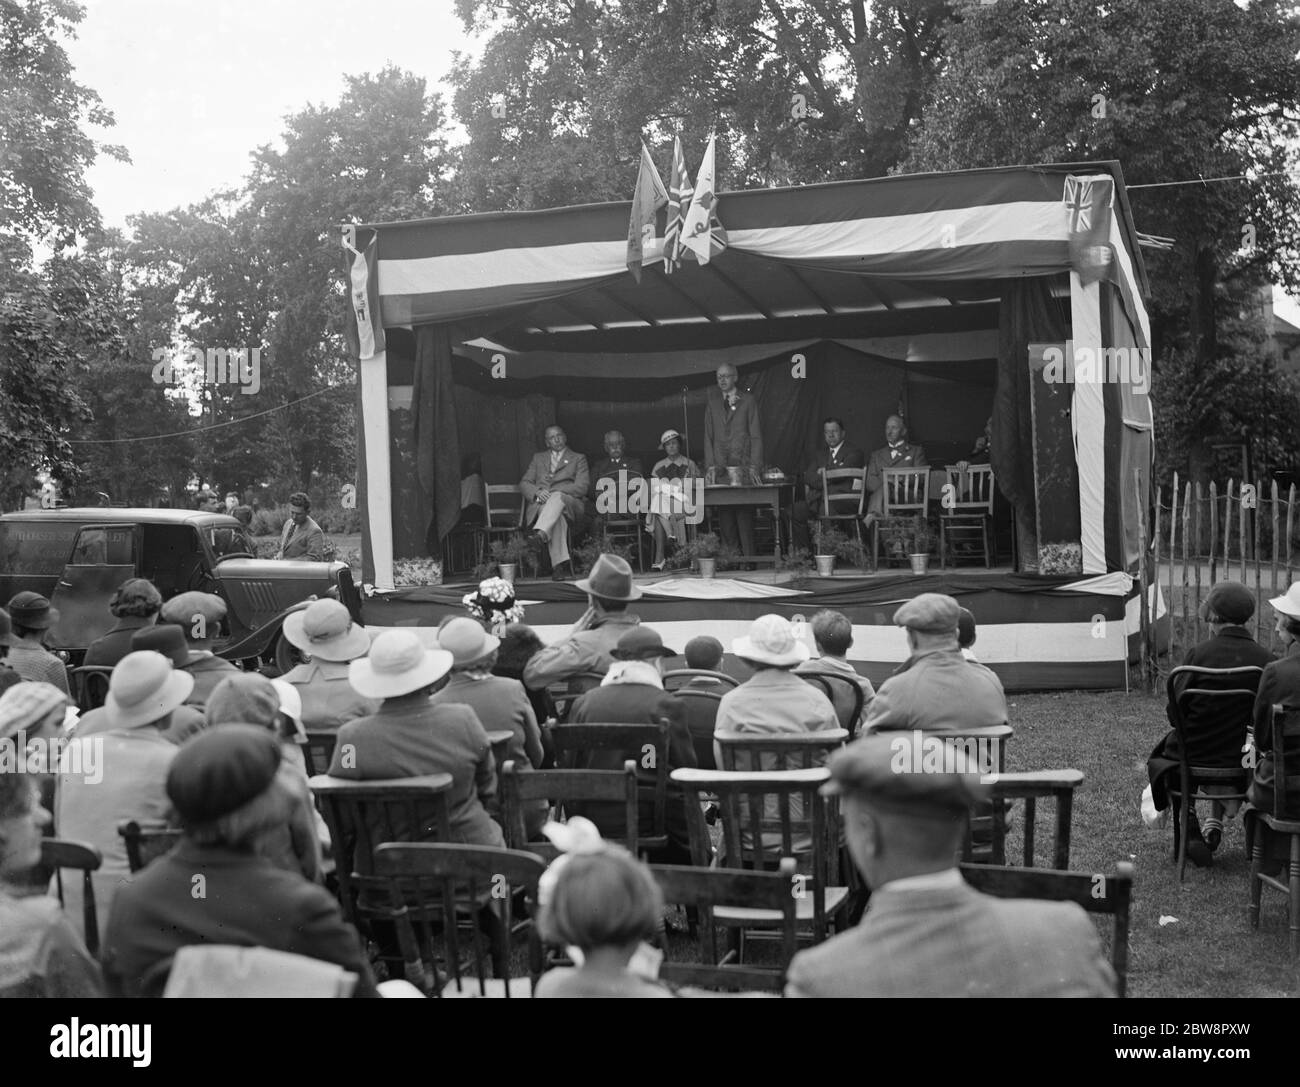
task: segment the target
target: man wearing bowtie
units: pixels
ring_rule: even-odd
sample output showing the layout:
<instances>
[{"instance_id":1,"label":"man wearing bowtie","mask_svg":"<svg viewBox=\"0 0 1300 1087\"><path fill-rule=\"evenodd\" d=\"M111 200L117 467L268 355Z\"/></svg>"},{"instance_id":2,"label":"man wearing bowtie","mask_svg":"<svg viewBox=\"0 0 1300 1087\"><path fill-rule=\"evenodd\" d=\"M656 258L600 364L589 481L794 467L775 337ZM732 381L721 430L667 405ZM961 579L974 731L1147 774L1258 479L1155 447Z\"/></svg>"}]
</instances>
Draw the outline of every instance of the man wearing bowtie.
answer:
<instances>
[{"instance_id":1,"label":"man wearing bowtie","mask_svg":"<svg viewBox=\"0 0 1300 1087\"><path fill-rule=\"evenodd\" d=\"M520 484L525 500L524 523L534 528L536 538L548 545L555 580L571 576L569 545L570 524L582 515L590 483L587 458L568 449L566 436L562 428L554 425L545 430L546 450L534 454Z\"/></svg>"},{"instance_id":2,"label":"man wearing bowtie","mask_svg":"<svg viewBox=\"0 0 1300 1087\"><path fill-rule=\"evenodd\" d=\"M822 515L822 485L820 473L821 469L863 468L866 464L866 455L860 448L846 440L844 424L839 418L829 417L823 421L824 444L815 460L805 473L806 501L796 503L793 510L793 528L796 547L810 548L808 522ZM853 479L831 480L830 494L850 492L853 488ZM843 507L832 512L847 512Z\"/></svg>"},{"instance_id":3,"label":"man wearing bowtie","mask_svg":"<svg viewBox=\"0 0 1300 1087\"><path fill-rule=\"evenodd\" d=\"M902 417L892 414L886 421L885 430L887 445L872 452L867 467L866 488L869 493L868 512L864 520L868 526L882 515L883 508L883 470L891 469L929 467L922 446L907 442L907 429Z\"/></svg>"},{"instance_id":4,"label":"man wearing bowtie","mask_svg":"<svg viewBox=\"0 0 1300 1087\"><path fill-rule=\"evenodd\" d=\"M597 481L603 478L618 479L620 473L626 471L629 479L643 477L644 473L640 458L628 457L625 452L625 437L619 430L610 430L604 436L605 457L596 463L593 477Z\"/></svg>"}]
</instances>

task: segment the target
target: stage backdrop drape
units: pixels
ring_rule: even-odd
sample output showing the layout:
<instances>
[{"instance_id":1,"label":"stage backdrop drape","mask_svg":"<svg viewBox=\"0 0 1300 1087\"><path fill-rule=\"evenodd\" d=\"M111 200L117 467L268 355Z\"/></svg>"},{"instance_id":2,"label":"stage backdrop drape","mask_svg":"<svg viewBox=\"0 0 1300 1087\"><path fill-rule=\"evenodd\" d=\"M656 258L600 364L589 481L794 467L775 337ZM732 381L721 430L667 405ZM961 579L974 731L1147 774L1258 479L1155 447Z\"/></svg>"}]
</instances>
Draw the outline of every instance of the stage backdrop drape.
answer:
<instances>
[{"instance_id":1,"label":"stage backdrop drape","mask_svg":"<svg viewBox=\"0 0 1300 1087\"><path fill-rule=\"evenodd\" d=\"M414 432L416 464L423 507L420 512L429 549L436 554L438 543L449 534L459 519L461 506L460 474L461 454L452 368L452 341L446 324L420 326L416 332L416 360L413 383Z\"/></svg>"}]
</instances>

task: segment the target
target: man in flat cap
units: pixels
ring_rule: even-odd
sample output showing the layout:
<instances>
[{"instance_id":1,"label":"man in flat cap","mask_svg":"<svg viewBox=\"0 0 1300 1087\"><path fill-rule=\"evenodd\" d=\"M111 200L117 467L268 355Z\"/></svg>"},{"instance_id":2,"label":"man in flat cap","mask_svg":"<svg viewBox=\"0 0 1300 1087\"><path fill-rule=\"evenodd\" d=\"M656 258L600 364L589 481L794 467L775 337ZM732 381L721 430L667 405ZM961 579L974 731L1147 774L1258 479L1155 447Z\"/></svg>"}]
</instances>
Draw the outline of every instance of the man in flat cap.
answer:
<instances>
[{"instance_id":1,"label":"man in flat cap","mask_svg":"<svg viewBox=\"0 0 1300 1087\"><path fill-rule=\"evenodd\" d=\"M227 605L222 598L214 594L191 591L177 595L163 605L160 615L160 622L176 624L181 627L189 646L189 662L182 668L194 677L195 683L187 704L204 706L213 690L221 680L240 671L234 664L215 655L211 647L219 637L222 623L227 613Z\"/></svg>"},{"instance_id":2,"label":"man in flat cap","mask_svg":"<svg viewBox=\"0 0 1300 1087\"><path fill-rule=\"evenodd\" d=\"M1209 624L1210 636L1188 650L1182 664L1217 669L1251 666L1262 669L1274 660L1272 654L1256 642L1245 625L1252 618L1256 607L1254 595L1240 582L1217 582L1201 605L1200 618ZM1192 695L1184 698L1183 707L1189 761L1194 765L1240 769L1253 705L1248 699L1227 699ZM1171 728L1153 749L1147 765L1156 810L1169 808L1168 785L1177 785L1180 755L1178 734ZM1199 867L1209 866L1222 838L1223 805L1213 801L1212 812L1202 831L1193 805L1189 815L1187 855ZM1260 673L1242 673L1232 676L1195 676L1183 672L1176 681L1172 695L1176 700L1189 685L1202 689L1258 689ZM1172 704L1166 709L1171 725L1175 716Z\"/></svg>"},{"instance_id":3,"label":"man in flat cap","mask_svg":"<svg viewBox=\"0 0 1300 1087\"><path fill-rule=\"evenodd\" d=\"M991 670L962 656L958 643L959 605L951 596L924 592L898 608L892 620L906 630L911 655L903 668L884 681L869 705L863 732L922 729L928 731L950 731L1005 724L1008 718L1006 702L1001 682Z\"/></svg>"},{"instance_id":4,"label":"man in flat cap","mask_svg":"<svg viewBox=\"0 0 1300 1087\"><path fill-rule=\"evenodd\" d=\"M866 914L855 928L795 956L788 971L787 996L813 997L1114 997L1115 977L1102 952L1093 923L1076 903L994 898L974 890L964 880L956 862L970 806L987 801L989 792L959 747L945 755L941 772L904 756L916 738L899 732L869 736L836 753L829 765L831 779L824 791L841 796L847 849L872 893Z\"/></svg>"}]
</instances>

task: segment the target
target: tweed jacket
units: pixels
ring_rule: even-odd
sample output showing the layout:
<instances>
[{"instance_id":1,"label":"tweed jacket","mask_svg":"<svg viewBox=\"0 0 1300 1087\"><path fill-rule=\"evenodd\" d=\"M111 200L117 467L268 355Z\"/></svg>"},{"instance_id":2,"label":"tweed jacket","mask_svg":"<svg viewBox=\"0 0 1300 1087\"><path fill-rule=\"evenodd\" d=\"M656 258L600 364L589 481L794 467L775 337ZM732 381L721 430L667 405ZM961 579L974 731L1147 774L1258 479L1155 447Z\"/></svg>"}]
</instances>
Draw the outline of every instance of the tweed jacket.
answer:
<instances>
[{"instance_id":1,"label":"tweed jacket","mask_svg":"<svg viewBox=\"0 0 1300 1087\"><path fill-rule=\"evenodd\" d=\"M533 500L540 489L562 494L566 512L571 518L582 514L584 507L583 501L590 491L590 475L587 457L566 448L561 455L559 467L553 474L550 467L551 453L549 449L535 453L519 485L527 501L525 511L526 519L530 524L541 510Z\"/></svg>"},{"instance_id":2,"label":"tweed jacket","mask_svg":"<svg viewBox=\"0 0 1300 1087\"><path fill-rule=\"evenodd\" d=\"M991 670L979 663L966 660L957 648L923 651L913 655L906 668L884 680L867 709L863 732L902 730L952 731L1005 724L1009 718L1002 683Z\"/></svg>"},{"instance_id":3,"label":"tweed jacket","mask_svg":"<svg viewBox=\"0 0 1300 1087\"><path fill-rule=\"evenodd\" d=\"M297 526L291 517L286 521L282 533L280 548L276 557L280 559L303 559L313 561L325 561L325 536L319 525L309 516L302 526Z\"/></svg>"},{"instance_id":4,"label":"tweed jacket","mask_svg":"<svg viewBox=\"0 0 1300 1087\"><path fill-rule=\"evenodd\" d=\"M987 897L959 880L950 885L898 890L888 884L873 893L866 914L857 926L795 956L788 972L787 996L814 997L1115 997L1115 975L1103 955L1093 923L1077 904Z\"/></svg>"},{"instance_id":5,"label":"tweed jacket","mask_svg":"<svg viewBox=\"0 0 1300 1087\"><path fill-rule=\"evenodd\" d=\"M612 653L621 637L640 622L640 618L628 611L605 616L595 620L587 630L583 630L556 644L539 650L526 664L523 675L526 686L533 689L543 688L585 672L606 673L613 659Z\"/></svg>"},{"instance_id":6,"label":"tweed jacket","mask_svg":"<svg viewBox=\"0 0 1300 1087\"><path fill-rule=\"evenodd\" d=\"M359 694L348 681L349 663L314 659L292 668L282 678L297 689L302 703L302 723L306 730L335 731L343 724L352 719L373 714L380 708L381 700L367 698Z\"/></svg>"},{"instance_id":7,"label":"tweed jacket","mask_svg":"<svg viewBox=\"0 0 1300 1087\"><path fill-rule=\"evenodd\" d=\"M240 674L240 669L229 661L208 652L198 652L191 650L189 662L183 668L194 677L194 687L186 701L186 705L205 706L215 687L223 680L232 675Z\"/></svg>"}]
</instances>

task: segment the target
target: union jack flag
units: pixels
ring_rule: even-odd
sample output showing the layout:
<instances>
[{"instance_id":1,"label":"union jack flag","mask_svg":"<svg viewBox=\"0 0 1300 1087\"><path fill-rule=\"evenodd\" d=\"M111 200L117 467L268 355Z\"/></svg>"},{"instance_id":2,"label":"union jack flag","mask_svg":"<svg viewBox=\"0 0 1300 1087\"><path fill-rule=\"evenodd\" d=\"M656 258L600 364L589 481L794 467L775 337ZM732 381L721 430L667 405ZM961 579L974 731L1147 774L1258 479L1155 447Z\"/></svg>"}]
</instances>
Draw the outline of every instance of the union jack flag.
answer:
<instances>
[{"instance_id":1,"label":"union jack flag","mask_svg":"<svg viewBox=\"0 0 1300 1087\"><path fill-rule=\"evenodd\" d=\"M1063 201L1067 216L1069 253L1072 266L1085 284L1113 275L1114 253L1109 240L1111 225L1111 205L1114 193L1114 181L1107 177L1094 178L1069 176L1064 180Z\"/></svg>"},{"instance_id":2,"label":"union jack flag","mask_svg":"<svg viewBox=\"0 0 1300 1087\"><path fill-rule=\"evenodd\" d=\"M1066 178L1064 198L1069 218L1069 232L1073 234L1090 232L1092 228L1092 215L1093 181L1075 178Z\"/></svg>"},{"instance_id":3,"label":"union jack flag","mask_svg":"<svg viewBox=\"0 0 1300 1087\"><path fill-rule=\"evenodd\" d=\"M694 192L685 163L680 138L675 137L669 191L668 215L664 248L664 271L669 274L681 265L682 229Z\"/></svg>"}]
</instances>

